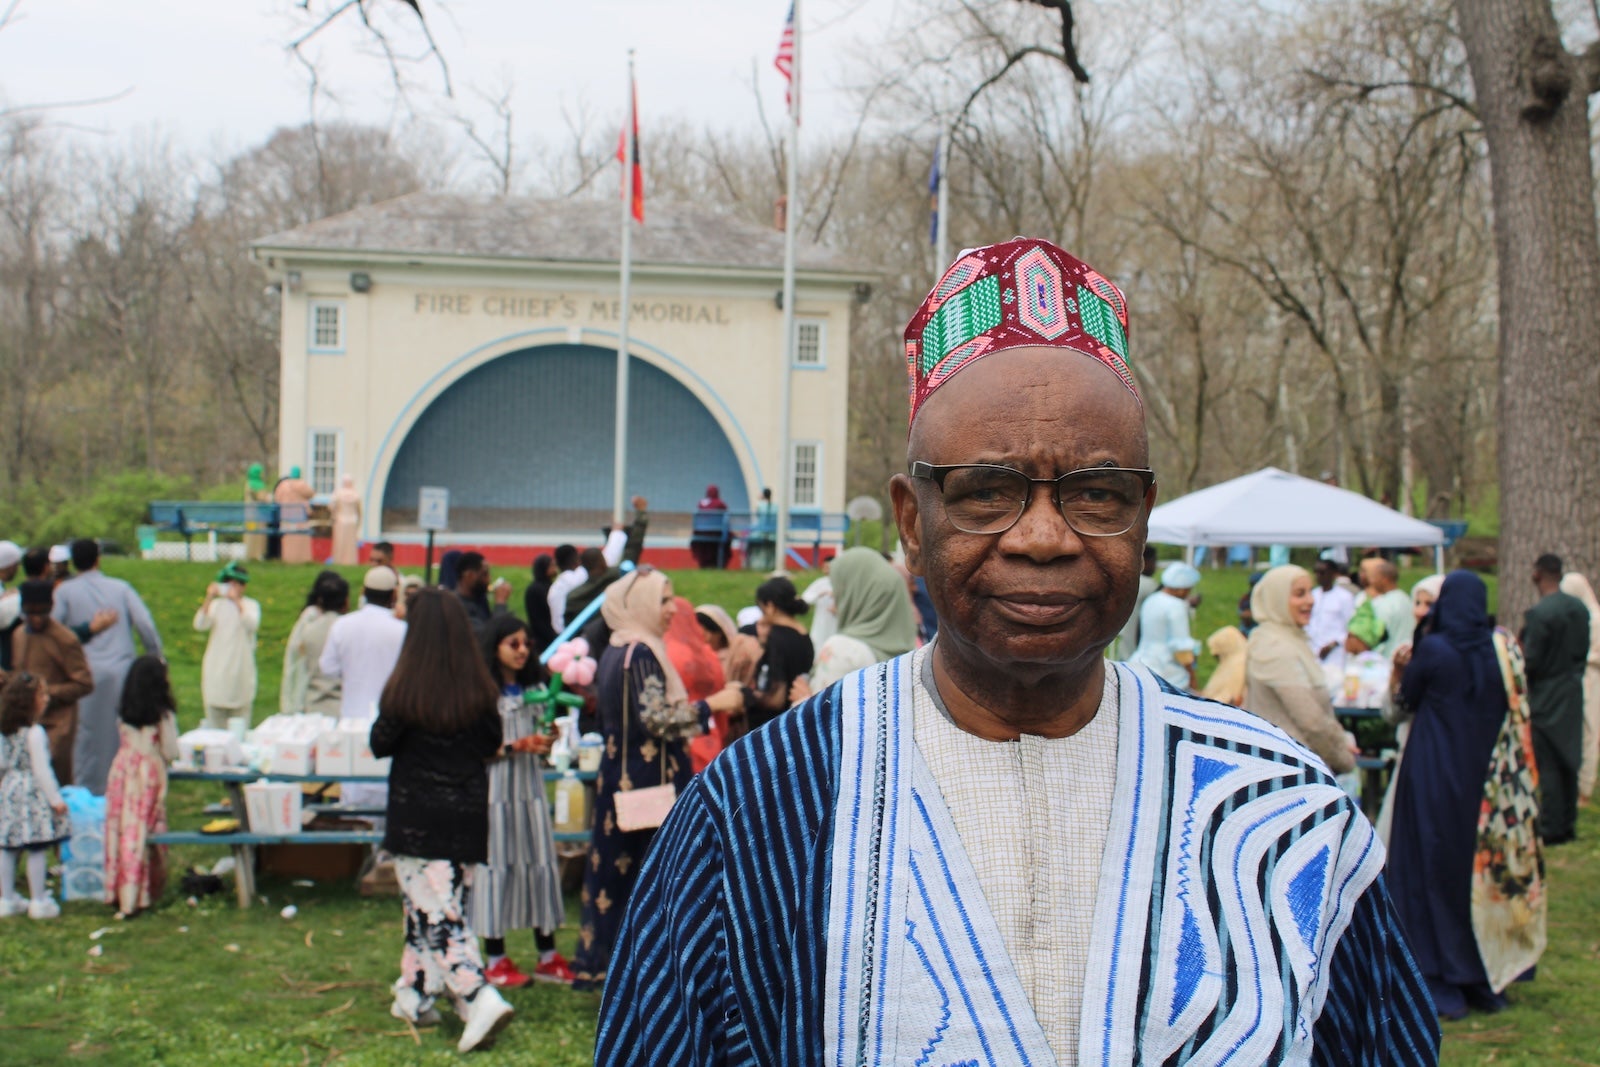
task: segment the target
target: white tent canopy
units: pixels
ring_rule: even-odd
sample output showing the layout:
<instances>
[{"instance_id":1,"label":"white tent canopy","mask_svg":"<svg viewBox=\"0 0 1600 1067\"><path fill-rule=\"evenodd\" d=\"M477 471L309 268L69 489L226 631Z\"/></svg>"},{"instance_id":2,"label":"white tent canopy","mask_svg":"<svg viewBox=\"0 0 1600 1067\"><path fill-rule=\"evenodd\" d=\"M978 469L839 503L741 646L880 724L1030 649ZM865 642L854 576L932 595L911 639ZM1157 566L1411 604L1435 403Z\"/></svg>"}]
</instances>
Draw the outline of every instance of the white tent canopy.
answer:
<instances>
[{"instance_id":1,"label":"white tent canopy","mask_svg":"<svg viewBox=\"0 0 1600 1067\"><path fill-rule=\"evenodd\" d=\"M1440 528L1402 514L1359 494L1270 467L1196 492L1156 507L1150 515L1148 540L1153 543L1192 546L1264 545L1280 544L1289 546L1370 545L1390 547L1441 546L1446 538Z\"/></svg>"}]
</instances>

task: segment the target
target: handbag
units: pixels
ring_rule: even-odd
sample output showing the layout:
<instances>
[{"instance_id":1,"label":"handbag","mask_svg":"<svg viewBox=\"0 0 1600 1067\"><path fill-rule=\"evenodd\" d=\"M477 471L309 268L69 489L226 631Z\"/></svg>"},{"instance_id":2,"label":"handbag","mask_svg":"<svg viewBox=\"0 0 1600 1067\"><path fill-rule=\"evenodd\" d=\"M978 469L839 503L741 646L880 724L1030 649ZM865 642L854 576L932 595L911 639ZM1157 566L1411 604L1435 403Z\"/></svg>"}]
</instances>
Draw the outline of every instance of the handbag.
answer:
<instances>
[{"instance_id":1,"label":"handbag","mask_svg":"<svg viewBox=\"0 0 1600 1067\"><path fill-rule=\"evenodd\" d=\"M666 782L666 743L661 744L661 785L638 789L634 789L625 769L627 754L630 750L628 740L629 726L632 715L631 689L627 675L628 663L631 659L631 650L623 665L623 735L622 752L624 767L614 799L615 816L619 830L626 832L655 829L661 826L676 799L676 786Z\"/></svg>"}]
</instances>

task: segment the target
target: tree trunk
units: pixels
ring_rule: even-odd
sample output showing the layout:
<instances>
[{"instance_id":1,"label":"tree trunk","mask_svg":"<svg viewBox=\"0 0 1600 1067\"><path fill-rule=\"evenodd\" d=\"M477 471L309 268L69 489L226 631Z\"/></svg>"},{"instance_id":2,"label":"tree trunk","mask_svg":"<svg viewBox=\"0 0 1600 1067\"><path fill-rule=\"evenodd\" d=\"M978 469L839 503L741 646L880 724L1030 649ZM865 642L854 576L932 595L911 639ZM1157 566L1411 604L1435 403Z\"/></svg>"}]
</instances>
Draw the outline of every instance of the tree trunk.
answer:
<instances>
[{"instance_id":1,"label":"tree trunk","mask_svg":"<svg viewBox=\"0 0 1600 1067\"><path fill-rule=\"evenodd\" d=\"M1501 520L1499 618L1515 631L1536 595L1529 581L1533 560L1543 552L1560 553L1569 568L1594 574L1600 555L1595 533L1600 530L1600 258L1589 147L1586 64L1563 48L1550 0L1456 0L1490 160L1499 282L1499 461Z\"/></svg>"}]
</instances>

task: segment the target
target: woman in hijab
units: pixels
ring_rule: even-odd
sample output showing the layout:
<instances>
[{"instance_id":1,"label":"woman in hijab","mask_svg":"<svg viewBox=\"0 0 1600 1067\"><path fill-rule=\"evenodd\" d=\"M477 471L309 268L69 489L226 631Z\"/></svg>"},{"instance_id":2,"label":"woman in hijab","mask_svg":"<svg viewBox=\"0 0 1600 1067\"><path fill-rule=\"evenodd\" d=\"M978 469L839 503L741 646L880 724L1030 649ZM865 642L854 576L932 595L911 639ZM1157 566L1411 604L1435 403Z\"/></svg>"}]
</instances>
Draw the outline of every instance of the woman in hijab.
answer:
<instances>
[{"instance_id":1,"label":"woman in hijab","mask_svg":"<svg viewBox=\"0 0 1600 1067\"><path fill-rule=\"evenodd\" d=\"M1474 925L1474 881L1479 845L1480 822L1492 760L1508 717L1509 703L1483 581L1469 571L1454 571L1446 578L1403 672L1398 697L1414 717L1398 781L1387 871L1394 907L1441 1018L1464 1017L1469 1006L1495 1012L1507 1003L1491 983Z\"/></svg>"},{"instance_id":2,"label":"woman in hijab","mask_svg":"<svg viewBox=\"0 0 1600 1067\"><path fill-rule=\"evenodd\" d=\"M1207 648L1219 662L1201 692L1202 697L1239 707L1245 706L1246 687L1247 641L1246 635L1238 626L1227 626L1216 631L1207 640Z\"/></svg>"},{"instance_id":3,"label":"woman in hijab","mask_svg":"<svg viewBox=\"0 0 1600 1067\"><path fill-rule=\"evenodd\" d=\"M725 681L743 686L751 686L756 675L757 666L763 654L763 649L758 639L739 630L725 609L715 604L704 604L695 609L695 618L709 646L716 654L722 667ZM726 747L748 732L748 726L744 716L718 716L725 721L722 747Z\"/></svg>"},{"instance_id":4,"label":"woman in hijab","mask_svg":"<svg viewBox=\"0 0 1600 1067\"><path fill-rule=\"evenodd\" d=\"M1425 633L1425 622L1444 582L1444 576L1436 574L1424 578L1412 588L1413 615L1416 624L1413 641L1398 646L1392 661L1390 696L1383 709L1384 719L1395 726L1395 756L1388 783L1375 825L1378 835L1386 847L1390 842L1394 802L1399 776L1399 769L1410 730L1411 714L1395 696L1414 645Z\"/></svg>"},{"instance_id":5,"label":"woman in hijab","mask_svg":"<svg viewBox=\"0 0 1600 1067\"><path fill-rule=\"evenodd\" d=\"M693 703L669 653L665 638L679 607L666 574L645 566L608 587L601 611L611 634L608 647L601 653L596 678L599 724L606 742L597 780L593 830L582 895L582 912L573 988L598 992L604 986L612 950L639 868L656 830L621 831L616 819L616 793L668 784L682 792L692 775L685 740L705 730L712 713L743 707L743 691L729 686Z\"/></svg>"},{"instance_id":6,"label":"woman in hijab","mask_svg":"<svg viewBox=\"0 0 1600 1067\"><path fill-rule=\"evenodd\" d=\"M1590 647L1584 678L1584 713L1583 746L1578 785L1581 805L1587 805L1594 791L1600 759L1600 604L1590 583L1580 572L1568 572L1561 580L1560 589L1584 602L1590 614Z\"/></svg>"},{"instance_id":7,"label":"woman in hijab","mask_svg":"<svg viewBox=\"0 0 1600 1067\"><path fill-rule=\"evenodd\" d=\"M838 625L836 632L821 644L807 685L791 696L823 690L846 675L913 650L917 642L917 617L906 582L896 569L877 551L862 546L845 550L832 563L830 573Z\"/></svg>"},{"instance_id":8,"label":"woman in hijab","mask_svg":"<svg viewBox=\"0 0 1600 1067\"><path fill-rule=\"evenodd\" d=\"M699 623L693 605L685 598L677 597L676 611L664 639L669 657L683 682L690 703L705 699L724 687L726 681L722 663ZM705 731L689 740L687 744L693 773L698 774L726 745L728 716L714 711Z\"/></svg>"},{"instance_id":9,"label":"woman in hijab","mask_svg":"<svg viewBox=\"0 0 1600 1067\"><path fill-rule=\"evenodd\" d=\"M1302 568L1290 565L1269 569L1251 594L1251 609L1256 625L1248 637L1246 672L1248 709L1275 724L1319 756L1336 775L1353 770L1356 764L1353 739L1341 726L1334 713L1321 664L1304 629L1313 605L1311 575Z\"/></svg>"}]
</instances>

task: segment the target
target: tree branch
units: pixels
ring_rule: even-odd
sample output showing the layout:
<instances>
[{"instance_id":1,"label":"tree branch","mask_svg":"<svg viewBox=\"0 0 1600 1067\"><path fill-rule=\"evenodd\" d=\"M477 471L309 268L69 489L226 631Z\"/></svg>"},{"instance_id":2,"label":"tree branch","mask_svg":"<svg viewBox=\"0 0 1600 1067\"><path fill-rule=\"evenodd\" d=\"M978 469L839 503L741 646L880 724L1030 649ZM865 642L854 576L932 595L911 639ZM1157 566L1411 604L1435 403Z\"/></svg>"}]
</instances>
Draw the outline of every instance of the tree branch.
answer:
<instances>
[{"instance_id":1,"label":"tree branch","mask_svg":"<svg viewBox=\"0 0 1600 1067\"><path fill-rule=\"evenodd\" d=\"M1584 75L1586 92L1591 95L1600 93L1600 39L1586 47L1578 57L1580 68ZM1597 21L1600 21L1600 0L1594 0L1597 11Z\"/></svg>"}]
</instances>

